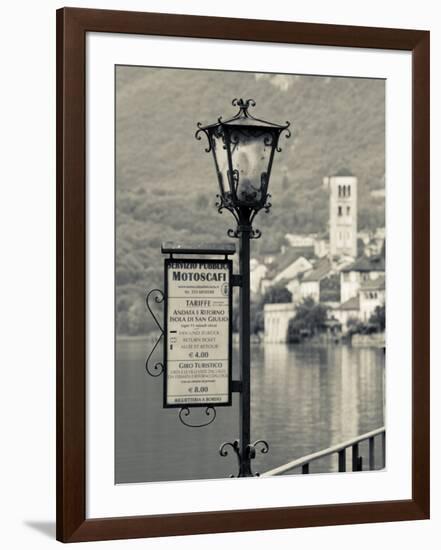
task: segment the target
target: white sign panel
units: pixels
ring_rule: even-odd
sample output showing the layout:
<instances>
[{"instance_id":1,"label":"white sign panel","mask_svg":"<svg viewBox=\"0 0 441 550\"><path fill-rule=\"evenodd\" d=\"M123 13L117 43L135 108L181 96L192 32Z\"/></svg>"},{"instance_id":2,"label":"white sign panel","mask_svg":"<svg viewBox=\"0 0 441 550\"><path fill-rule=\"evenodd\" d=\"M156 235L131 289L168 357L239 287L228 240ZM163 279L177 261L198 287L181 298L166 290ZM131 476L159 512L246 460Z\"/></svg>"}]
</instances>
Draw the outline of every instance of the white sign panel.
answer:
<instances>
[{"instance_id":1,"label":"white sign panel","mask_svg":"<svg viewBox=\"0 0 441 550\"><path fill-rule=\"evenodd\" d=\"M231 405L231 268L232 264L230 260L205 260L167 259L165 263L166 297L165 310L165 384L164 407L227 405Z\"/></svg>"}]
</instances>

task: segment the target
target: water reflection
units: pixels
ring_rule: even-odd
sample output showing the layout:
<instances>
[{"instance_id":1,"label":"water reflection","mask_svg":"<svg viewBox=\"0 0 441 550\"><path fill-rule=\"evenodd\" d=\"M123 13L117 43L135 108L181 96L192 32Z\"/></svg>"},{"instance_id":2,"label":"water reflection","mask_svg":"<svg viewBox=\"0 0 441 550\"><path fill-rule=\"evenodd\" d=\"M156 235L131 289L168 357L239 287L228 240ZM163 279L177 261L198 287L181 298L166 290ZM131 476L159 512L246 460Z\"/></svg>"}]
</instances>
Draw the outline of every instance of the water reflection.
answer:
<instances>
[{"instance_id":1,"label":"water reflection","mask_svg":"<svg viewBox=\"0 0 441 550\"><path fill-rule=\"evenodd\" d=\"M251 389L252 439L266 439L270 445L270 452L254 460L254 469L261 472L276 467L293 459L340 442L383 425L383 380L384 358L382 351L374 348L352 348L348 346L333 345L318 347L303 345L269 344L252 348ZM116 419L115 482L129 482L198 479L225 477L238 471L234 456L223 458L217 454L220 443L238 438L238 408L237 395L233 394L233 407L219 408L215 422L206 428L194 429L185 427L177 420L177 410L162 409L162 378L152 378L145 373L144 363L149 343L136 341L118 341L116 368ZM333 471L336 467L335 460L325 459L314 465L310 471ZM237 364L237 350L234 350L234 363ZM195 414L204 414L199 410Z\"/></svg>"}]
</instances>

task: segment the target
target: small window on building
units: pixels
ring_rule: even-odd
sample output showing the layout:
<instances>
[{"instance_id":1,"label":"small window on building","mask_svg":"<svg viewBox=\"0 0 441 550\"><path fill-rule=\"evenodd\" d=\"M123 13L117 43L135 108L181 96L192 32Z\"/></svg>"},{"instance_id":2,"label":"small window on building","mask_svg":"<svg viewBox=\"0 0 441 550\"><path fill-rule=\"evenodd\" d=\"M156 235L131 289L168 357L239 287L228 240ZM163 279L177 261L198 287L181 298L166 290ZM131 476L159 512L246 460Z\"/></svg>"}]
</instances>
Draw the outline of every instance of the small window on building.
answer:
<instances>
[{"instance_id":1,"label":"small window on building","mask_svg":"<svg viewBox=\"0 0 441 550\"><path fill-rule=\"evenodd\" d=\"M350 206L347 206L346 211L346 213L349 217L350 213Z\"/></svg>"},{"instance_id":2,"label":"small window on building","mask_svg":"<svg viewBox=\"0 0 441 550\"><path fill-rule=\"evenodd\" d=\"M341 217L342 215L342 206L338 206L338 216Z\"/></svg>"},{"instance_id":3,"label":"small window on building","mask_svg":"<svg viewBox=\"0 0 441 550\"><path fill-rule=\"evenodd\" d=\"M351 188L348 184L347 189L347 196L350 197L351 195Z\"/></svg>"},{"instance_id":4,"label":"small window on building","mask_svg":"<svg viewBox=\"0 0 441 550\"><path fill-rule=\"evenodd\" d=\"M339 185L338 188L338 197L341 197L341 185Z\"/></svg>"},{"instance_id":5,"label":"small window on building","mask_svg":"<svg viewBox=\"0 0 441 550\"><path fill-rule=\"evenodd\" d=\"M347 196L346 195L346 186L343 186L343 197Z\"/></svg>"}]
</instances>

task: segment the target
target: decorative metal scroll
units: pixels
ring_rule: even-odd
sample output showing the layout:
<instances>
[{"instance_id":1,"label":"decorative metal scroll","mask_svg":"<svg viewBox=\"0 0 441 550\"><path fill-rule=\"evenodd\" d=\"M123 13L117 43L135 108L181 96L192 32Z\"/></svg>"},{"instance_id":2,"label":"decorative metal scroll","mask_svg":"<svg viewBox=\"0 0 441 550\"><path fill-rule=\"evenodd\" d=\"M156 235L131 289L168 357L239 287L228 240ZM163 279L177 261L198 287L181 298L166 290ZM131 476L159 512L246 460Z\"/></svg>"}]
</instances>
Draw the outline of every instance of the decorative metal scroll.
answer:
<instances>
[{"instance_id":1,"label":"decorative metal scroll","mask_svg":"<svg viewBox=\"0 0 441 550\"><path fill-rule=\"evenodd\" d=\"M146 360L145 367L148 374L153 377L158 377L164 373L164 365L162 361L157 361L152 365L150 365L150 361L155 351L164 335L164 330L152 309L151 303L160 304L164 302L164 293L159 289L153 289L147 294L146 301L146 305L160 332L160 334L152 348ZM216 409L212 406L207 406L205 410L205 414L208 418L205 422L193 423L188 422L186 418L190 416L191 412L189 407L184 407L180 409L178 416L181 423L188 427L196 428L208 426L210 424L215 420L217 414Z\"/></svg>"},{"instance_id":2,"label":"decorative metal scroll","mask_svg":"<svg viewBox=\"0 0 441 550\"><path fill-rule=\"evenodd\" d=\"M153 289L147 294L146 301L146 305L151 315L160 331L160 335L156 341L148 356L146 360L145 367L149 375L153 377L157 377L161 375L164 371L164 366L162 362L158 361L152 366L149 365L149 362L157 347L164 335L164 331L155 314L152 309L150 304L150 300L154 300L155 304L161 304L164 300L164 296L163 292L159 289Z\"/></svg>"},{"instance_id":3,"label":"decorative metal scroll","mask_svg":"<svg viewBox=\"0 0 441 550\"><path fill-rule=\"evenodd\" d=\"M209 133L207 131L203 126L201 122L198 122L197 125L198 129L195 134L195 137L199 142L202 138L200 134L203 133L207 136L208 146L209 147L205 148L205 152L209 153L212 149L212 145Z\"/></svg>"},{"instance_id":4,"label":"decorative metal scroll","mask_svg":"<svg viewBox=\"0 0 441 550\"><path fill-rule=\"evenodd\" d=\"M212 423L215 419L217 415L216 409L212 406L207 406L205 410L205 415L209 417L208 421L197 423L190 423L185 419L190 416L191 412L189 407L184 407L180 409L179 414L179 419L181 423L188 427L194 428L198 428L207 426Z\"/></svg>"},{"instance_id":5,"label":"decorative metal scroll","mask_svg":"<svg viewBox=\"0 0 441 550\"><path fill-rule=\"evenodd\" d=\"M227 448L230 447L236 455L238 462L239 468L239 472L237 477L242 477L243 472L242 471L244 461L240 449L240 444L238 439L233 442L226 442L222 444L219 450L219 454L223 457L228 456L228 452ZM267 442L263 440L257 440L253 443L248 445L246 449L247 456L250 460L255 459L256 455L257 448L261 445L260 453L265 454L269 452L269 446ZM261 474L257 472L253 474L251 471L251 475L257 477ZM235 477L232 473L229 477Z\"/></svg>"},{"instance_id":6,"label":"decorative metal scroll","mask_svg":"<svg viewBox=\"0 0 441 550\"><path fill-rule=\"evenodd\" d=\"M235 230L231 228L227 230L227 235L231 238L239 238L241 230L240 228L235 229ZM249 232L250 236L250 239L256 239L260 238L262 234L260 230L252 228Z\"/></svg>"},{"instance_id":7,"label":"decorative metal scroll","mask_svg":"<svg viewBox=\"0 0 441 550\"><path fill-rule=\"evenodd\" d=\"M282 131L282 133L285 132L285 138L287 139L291 138L292 134L290 129L289 131L288 127L290 126L290 124L287 120L286 122L286 126ZM277 142L276 148L275 150L280 153L281 151L282 153L282 148L278 145L280 137L279 135L279 138Z\"/></svg>"},{"instance_id":8,"label":"decorative metal scroll","mask_svg":"<svg viewBox=\"0 0 441 550\"><path fill-rule=\"evenodd\" d=\"M218 210L218 212L222 214L223 210L228 210L233 216L237 224L237 229L228 229L227 233L230 238L239 238L241 231L246 227L250 234L250 239L256 239L260 238L262 234L260 230L252 228L252 224L256 215L260 210L255 209L250 212L248 219L244 220L236 210L232 203L228 202L228 197L225 198L218 194L216 194L217 200L215 204ZM265 198L265 203L262 209L267 213L269 212L272 205L270 201L271 195L268 193Z\"/></svg>"}]
</instances>

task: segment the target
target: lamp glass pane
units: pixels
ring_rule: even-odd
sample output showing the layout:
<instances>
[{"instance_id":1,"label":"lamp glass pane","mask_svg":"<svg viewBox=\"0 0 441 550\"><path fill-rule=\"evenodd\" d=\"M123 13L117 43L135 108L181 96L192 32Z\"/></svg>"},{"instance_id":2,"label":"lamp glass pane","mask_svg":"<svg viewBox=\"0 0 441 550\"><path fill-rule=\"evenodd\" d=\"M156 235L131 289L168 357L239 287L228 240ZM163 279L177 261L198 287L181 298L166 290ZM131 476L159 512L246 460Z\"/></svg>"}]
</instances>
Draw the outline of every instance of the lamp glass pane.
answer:
<instances>
[{"instance_id":1,"label":"lamp glass pane","mask_svg":"<svg viewBox=\"0 0 441 550\"><path fill-rule=\"evenodd\" d=\"M224 140L222 134L214 132L212 136L212 145L216 168L217 173L219 182L220 191L221 195L225 197L230 192L228 180L228 157L226 148L224 146Z\"/></svg>"},{"instance_id":2,"label":"lamp glass pane","mask_svg":"<svg viewBox=\"0 0 441 550\"><path fill-rule=\"evenodd\" d=\"M231 132L231 151L233 170L238 171L234 173L237 180L237 184L236 195L239 202L251 205L259 203L266 198L263 195L265 190L262 175L266 178L270 156L273 145L273 137L271 133L260 129L250 129L233 129Z\"/></svg>"}]
</instances>

